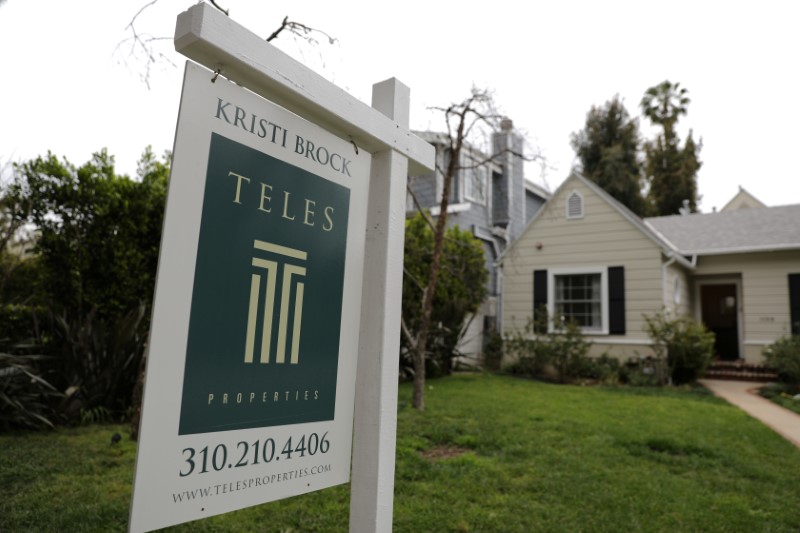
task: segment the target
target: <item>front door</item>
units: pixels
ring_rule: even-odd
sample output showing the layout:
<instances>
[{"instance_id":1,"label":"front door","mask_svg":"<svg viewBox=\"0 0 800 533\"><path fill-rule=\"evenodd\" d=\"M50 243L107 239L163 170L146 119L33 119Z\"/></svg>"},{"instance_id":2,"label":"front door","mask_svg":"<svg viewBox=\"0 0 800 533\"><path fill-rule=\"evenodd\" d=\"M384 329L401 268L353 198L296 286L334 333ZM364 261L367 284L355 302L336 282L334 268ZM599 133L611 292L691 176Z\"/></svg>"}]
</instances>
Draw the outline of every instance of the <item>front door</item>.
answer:
<instances>
[{"instance_id":1,"label":"front door","mask_svg":"<svg viewBox=\"0 0 800 533\"><path fill-rule=\"evenodd\" d=\"M722 360L735 360L739 358L738 306L737 285L733 284L714 284L700 286L701 297L702 321L710 331L714 332L716 336L715 345L715 356Z\"/></svg>"}]
</instances>

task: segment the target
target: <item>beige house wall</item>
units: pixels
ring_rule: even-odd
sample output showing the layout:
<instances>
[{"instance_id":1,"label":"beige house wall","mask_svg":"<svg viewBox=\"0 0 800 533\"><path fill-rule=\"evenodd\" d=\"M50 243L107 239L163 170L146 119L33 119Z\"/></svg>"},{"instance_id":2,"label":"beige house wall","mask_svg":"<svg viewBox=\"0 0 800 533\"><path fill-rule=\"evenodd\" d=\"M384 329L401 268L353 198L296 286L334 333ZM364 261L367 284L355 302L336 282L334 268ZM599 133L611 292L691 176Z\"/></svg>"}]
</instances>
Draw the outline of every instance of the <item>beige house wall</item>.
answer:
<instances>
[{"instance_id":1,"label":"beige house wall","mask_svg":"<svg viewBox=\"0 0 800 533\"><path fill-rule=\"evenodd\" d=\"M502 259L502 296L500 316L504 334L522 330L533 315L533 271L581 270L625 266L625 335L586 335L593 344L590 354L595 356L608 353L623 359L651 354L650 341L644 330L644 315L652 315L663 309L674 316L689 315L700 321L700 286L709 283L734 283L738 289L738 316L740 355L750 362L762 362L762 349L781 337L790 334L790 314L788 273L800 273L800 250L698 256L694 269L689 267L686 260L669 259L662 247L650 238L647 232L608 202L581 179L570 178L555 194ZM567 217L566 201L575 191L583 197L584 217L572 219Z\"/></svg>"},{"instance_id":2,"label":"beige house wall","mask_svg":"<svg viewBox=\"0 0 800 533\"><path fill-rule=\"evenodd\" d=\"M746 360L754 362L763 362L762 349L782 336L790 334L790 313L788 273L800 273L800 251L772 252L705 256L698 258L697 267L694 273L695 316L700 319L699 288L702 284L724 281L737 281L739 288L739 311L740 341L743 355Z\"/></svg>"},{"instance_id":3,"label":"beige house wall","mask_svg":"<svg viewBox=\"0 0 800 533\"><path fill-rule=\"evenodd\" d=\"M664 285L664 308L674 316L693 315L695 309L693 283L691 273L683 266L675 261L665 266Z\"/></svg>"},{"instance_id":4,"label":"beige house wall","mask_svg":"<svg viewBox=\"0 0 800 533\"><path fill-rule=\"evenodd\" d=\"M665 269L663 256L661 248L623 215L579 180L575 179L560 189L546 205L503 259L502 274L502 323L505 334L524 327L533 314L533 271L540 269L568 269L619 266L625 266L625 311L626 335L594 335L586 337L595 344L591 354L596 355L606 352L618 352L624 357L649 350L649 339L644 330L643 314L652 315L660 310L664 302L663 290ZM582 195L584 203L584 217L577 219L568 219L566 215L566 200L575 191ZM683 280L680 291L682 306L689 305L689 284ZM682 271L676 267L673 271L683 276Z\"/></svg>"}]
</instances>

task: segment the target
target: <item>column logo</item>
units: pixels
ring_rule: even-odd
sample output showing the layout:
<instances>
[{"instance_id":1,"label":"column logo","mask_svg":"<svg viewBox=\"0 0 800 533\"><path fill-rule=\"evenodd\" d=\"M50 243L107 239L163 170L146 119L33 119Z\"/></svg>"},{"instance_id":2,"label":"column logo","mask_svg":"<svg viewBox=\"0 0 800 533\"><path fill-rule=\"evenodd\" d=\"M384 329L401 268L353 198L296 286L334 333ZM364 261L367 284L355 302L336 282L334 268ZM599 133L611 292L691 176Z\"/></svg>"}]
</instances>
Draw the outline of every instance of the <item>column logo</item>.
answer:
<instances>
[{"instance_id":1,"label":"column logo","mask_svg":"<svg viewBox=\"0 0 800 533\"><path fill-rule=\"evenodd\" d=\"M251 274L248 314L244 355L244 363L253 363L257 353L259 363L264 364L270 363L273 341L275 346L275 364L284 364L288 350L290 364L298 364L300 360L300 342L301 334L306 267L299 264L306 261L308 257L307 252L259 240L254 240L254 249L266 253L268 258L256 256L252 257L252 265L256 271ZM273 324L276 311L278 316L277 335L273 333ZM260 327L260 340L257 342ZM279 275L281 280L278 286Z\"/></svg>"}]
</instances>

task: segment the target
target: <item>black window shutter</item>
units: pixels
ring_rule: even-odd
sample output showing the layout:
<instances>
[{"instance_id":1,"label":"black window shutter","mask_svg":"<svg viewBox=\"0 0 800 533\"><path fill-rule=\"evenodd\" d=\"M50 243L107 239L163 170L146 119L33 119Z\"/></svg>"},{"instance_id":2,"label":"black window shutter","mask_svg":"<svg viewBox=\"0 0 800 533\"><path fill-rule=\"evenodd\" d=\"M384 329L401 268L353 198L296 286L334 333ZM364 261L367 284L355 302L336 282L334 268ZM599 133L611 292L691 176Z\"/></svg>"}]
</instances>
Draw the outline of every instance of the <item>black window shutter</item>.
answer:
<instances>
[{"instance_id":1,"label":"black window shutter","mask_svg":"<svg viewBox=\"0 0 800 533\"><path fill-rule=\"evenodd\" d=\"M789 282L790 308L791 334L796 335L800 334L800 274L788 274Z\"/></svg>"},{"instance_id":2,"label":"black window shutter","mask_svg":"<svg viewBox=\"0 0 800 533\"><path fill-rule=\"evenodd\" d=\"M533 281L533 306L534 328L534 333L547 333L547 315L548 279L547 270L535 270Z\"/></svg>"},{"instance_id":3,"label":"black window shutter","mask_svg":"<svg viewBox=\"0 0 800 533\"><path fill-rule=\"evenodd\" d=\"M609 334L623 335L626 333L625 316L625 291L624 266L608 267L609 318Z\"/></svg>"}]
</instances>

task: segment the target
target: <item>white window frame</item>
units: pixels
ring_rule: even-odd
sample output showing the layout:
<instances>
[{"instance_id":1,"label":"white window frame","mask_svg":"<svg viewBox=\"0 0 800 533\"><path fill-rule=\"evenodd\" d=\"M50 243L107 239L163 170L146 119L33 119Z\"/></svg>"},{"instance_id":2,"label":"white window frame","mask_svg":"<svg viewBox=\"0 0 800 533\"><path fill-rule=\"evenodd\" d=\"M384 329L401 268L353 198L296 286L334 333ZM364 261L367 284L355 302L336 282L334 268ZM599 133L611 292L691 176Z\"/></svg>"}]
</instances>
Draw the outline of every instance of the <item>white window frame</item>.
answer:
<instances>
[{"instance_id":1,"label":"white window frame","mask_svg":"<svg viewBox=\"0 0 800 533\"><path fill-rule=\"evenodd\" d=\"M549 317L555 317L555 311L556 278L560 276L600 274L601 302L601 328L580 327L581 331L585 334L600 335L609 335L609 304L608 281L608 267L602 266L590 266L588 267L556 268L548 268L548 293L547 306ZM554 331L553 323L551 320L547 327L550 332Z\"/></svg>"},{"instance_id":2,"label":"white window frame","mask_svg":"<svg viewBox=\"0 0 800 533\"><path fill-rule=\"evenodd\" d=\"M463 175L463 184L464 198L473 203L484 206L489 204L489 170L486 164L475 166L478 163L471 157L467 156L462 158L461 174ZM475 179L482 184L483 192L483 199L472 194L475 189Z\"/></svg>"},{"instance_id":3,"label":"white window frame","mask_svg":"<svg viewBox=\"0 0 800 533\"><path fill-rule=\"evenodd\" d=\"M585 210L585 204L583 195L577 190L572 190L567 197L565 201L565 214L567 219L580 219L584 218ZM570 200L574 197L578 197L580 201L580 214L571 214L570 209Z\"/></svg>"}]
</instances>

